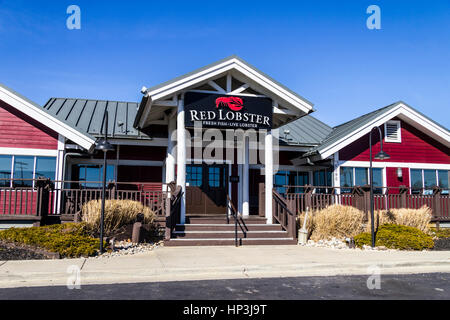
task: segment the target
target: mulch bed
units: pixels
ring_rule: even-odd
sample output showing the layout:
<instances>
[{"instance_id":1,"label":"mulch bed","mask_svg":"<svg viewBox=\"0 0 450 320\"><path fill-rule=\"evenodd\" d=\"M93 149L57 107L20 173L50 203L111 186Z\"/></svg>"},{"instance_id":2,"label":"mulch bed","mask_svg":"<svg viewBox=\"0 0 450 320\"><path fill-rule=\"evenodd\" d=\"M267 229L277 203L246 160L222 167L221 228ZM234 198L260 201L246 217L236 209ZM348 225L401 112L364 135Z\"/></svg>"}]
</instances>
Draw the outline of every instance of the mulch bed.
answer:
<instances>
[{"instance_id":1,"label":"mulch bed","mask_svg":"<svg viewBox=\"0 0 450 320\"><path fill-rule=\"evenodd\" d=\"M440 238L440 239L433 240L435 245L433 249L433 250L442 251L446 250L450 250L450 238Z\"/></svg>"},{"instance_id":2,"label":"mulch bed","mask_svg":"<svg viewBox=\"0 0 450 320\"><path fill-rule=\"evenodd\" d=\"M4 245L0 243L0 261L19 260L35 260L48 259L45 255L41 254L29 249L9 246Z\"/></svg>"}]
</instances>

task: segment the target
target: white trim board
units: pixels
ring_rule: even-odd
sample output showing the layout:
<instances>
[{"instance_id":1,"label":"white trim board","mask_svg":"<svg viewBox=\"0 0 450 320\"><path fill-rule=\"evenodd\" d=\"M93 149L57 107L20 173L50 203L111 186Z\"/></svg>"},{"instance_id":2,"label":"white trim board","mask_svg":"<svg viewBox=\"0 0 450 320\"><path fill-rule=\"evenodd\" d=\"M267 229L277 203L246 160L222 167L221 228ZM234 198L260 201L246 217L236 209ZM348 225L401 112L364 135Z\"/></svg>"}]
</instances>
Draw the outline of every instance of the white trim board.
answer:
<instances>
[{"instance_id":1,"label":"white trim board","mask_svg":"<svg viewBox=\"0 0 450 320\"><path fill-rule=\"evenodd\" d=\"M3 100L4 102L41 123L52 130L73 141L88 150L95 144L95 140L82 134L76 130L48 114L36 106L20 97L14 93L1 86L0 87L0 100Z\"/></svg>"},{"instance_id":2,"label":"white trim board","mask_svg":"<svg viewBox=\"0 0 450 320\"><path fill-rule=\"evenodd\" d=\"M431 169L446 170L450 170L450 164L443 164L421 163L416 163L394 162L372 162L372 166L375 168L398 167L402 168L423 169ZM339 167L343 166L346 167L370 167L370 161L339 161Z\"/></svg>"},{"instance_id":3,"label":"white trim board","mask_svg":"<svg viewBox=\"0 0 450 320\"><path fill-rule=\"evenodd\" d=\"M58 153L59 152L55 149L56 150L46 149L41 149L21 148L0 147L0 155L7 155L28 156L42 156L53 157L57 157Z\"/></svg>"},{"instance_id":4,"label":"white trim board","mask_svg":"<svg viewBox=\"0 0 450 320\"><path fill-rule=\"evenodd\" d=\"M368 123L352 132L348 134L325 149L321 151L321 158L323 159L334 154L336 152L349 145L370 132L373 127L378 127L395 117L397 117L406 122L412 124L417 128L437 141L450 148L450 132L444 128L431 121L418 113L403 103L399 103L394 109L385 112L369 123Z\"/></svg>"}]
</instances>

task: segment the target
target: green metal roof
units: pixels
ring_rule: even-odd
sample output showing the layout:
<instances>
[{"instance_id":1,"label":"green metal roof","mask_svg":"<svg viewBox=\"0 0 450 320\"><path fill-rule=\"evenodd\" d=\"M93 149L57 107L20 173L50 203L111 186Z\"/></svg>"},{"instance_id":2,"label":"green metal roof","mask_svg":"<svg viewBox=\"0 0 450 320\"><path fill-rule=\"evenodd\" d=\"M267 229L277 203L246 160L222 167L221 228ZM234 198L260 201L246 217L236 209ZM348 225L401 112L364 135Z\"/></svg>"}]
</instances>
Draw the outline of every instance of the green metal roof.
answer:
<instances>
[{"instance_id":1,"label":"green metal roof","mask_svg":"<svg viewBox=\"0 0 450 320\"><path fill-rule=\"evenodd\" d=\"M316 146L320 144L331 133L333 129L329 126L322 122L316 118L309 115L303 117L279 128L279 136L280 144L286 145L309 146ZM286 134L287 130L290 133Z\"/></svg>"},{"instance_id":2,"label":"green metal roof","mask_svg":"<svg viewBox=\"0 0 450 320\"><path fill-rule=\"evenodd\" d=\"M109 101L105 100L72 99L68 98L52 98L42 107L46 112L80 132L88 136L94 137L98 137L104 134L103 125L103 119L105 111L108 111L108 136L114 138L141 139L150 139L147 135L133 127L133 123L137 113L138 103L134 102Z\"/></svg>"}]
</instances>

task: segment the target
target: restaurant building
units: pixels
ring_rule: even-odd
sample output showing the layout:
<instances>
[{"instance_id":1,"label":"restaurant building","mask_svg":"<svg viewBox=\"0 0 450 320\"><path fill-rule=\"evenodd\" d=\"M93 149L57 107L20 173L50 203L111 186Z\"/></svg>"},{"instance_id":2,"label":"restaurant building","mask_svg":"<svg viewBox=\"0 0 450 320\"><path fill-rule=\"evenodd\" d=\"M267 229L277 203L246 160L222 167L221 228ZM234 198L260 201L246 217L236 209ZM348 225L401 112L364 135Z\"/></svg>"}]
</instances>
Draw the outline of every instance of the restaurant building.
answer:
<instances>
[{"instance_id":1,"label":"restaurant building","mask_svg":"<svg viewBox=\"0 0 450 320\"><path fill-rule=\"evenodd\" d=\"M200 223L205 219L224 219L232 214L233 209L251 225L261 224L270 226L279 223L273 199L274 190L280 195L304 193L310 191L306 186L314 186L312 193L351 193L356 186L366 186L369 181L369 137L372 133L373 155L380 151L381 145L377 128L381 130L383 149L391 158L373 161L375 191L382 194L399 194L406 188L409 194L431 194L436 187L442 188L441 194L448 194L450 163L450 131L407 104L399 101L332 128L311 115L314 111L312 103L236 56L232 56L156 86L142 89L143 99L139 102L108 101L80 98L51 98L43 107L0 84L0 183L3 189L34 188L38 177L53 179L55 190L72 189L97 189L101 187L103 155L94 148L106 132L104 117L108 117L107 140L114 145L114 152L107 153L107 182L122 183L122 189L170 192L168 184L173 181L182 188L178 226ZM7 210L7 201L5 195L0 204L4 221L27 224L27 220L5 218L18 215ZM53 204L54 215L64 214L67 209L61 198ZM288 241L293 238L280 235L279 239ZM12 205L17 208L19 199Z\"/></svg>"}]
</instances>

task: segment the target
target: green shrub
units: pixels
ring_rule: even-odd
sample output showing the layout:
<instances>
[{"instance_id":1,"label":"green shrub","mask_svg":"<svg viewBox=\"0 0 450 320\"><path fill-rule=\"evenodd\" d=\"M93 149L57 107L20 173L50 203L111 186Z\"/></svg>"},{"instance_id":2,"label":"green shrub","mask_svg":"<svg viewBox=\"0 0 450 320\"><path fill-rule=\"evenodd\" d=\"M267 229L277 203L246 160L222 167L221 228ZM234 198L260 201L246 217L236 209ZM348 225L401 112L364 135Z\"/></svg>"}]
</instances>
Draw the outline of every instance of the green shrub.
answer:
<instances>
[{"instance_id":1,"label":"green shrub","mask_svg":"<svg viewBox=\"0 0 450 320\"><path fill-rule=\"evenodd\" d=\"M68 223L64 224L38 227L24 228L11 228L6 230L0 231L0 240L38 247L45 249L49 251L59 253L62 258L67 257L71 258L84 256L84 257L96 255L99 247L99 240L89 236L85 224Z\"/></svg>"},{"instance_id":2,"label":"green shrub","mask_svg":"<svg viewBox=\"0 0 450 320\"><path fill-rule=\"evenodd\" d=\"M440 239L445 238L450 238L450 228L440 228L439 231L435 228L430 228L429 233L432 235L430 236L436 237Z\"/></svg>"},{"instance_id":3,"label":"green shrub","mask_svg":"<svg viewBox=\"0 0 450 320\"><path fill-rule=\"evenodd\" d=\"M376 239L375 246L384 246L391 249L410 250L416 250L431 249L435 246L431 236L414 227L405 226L393 224L386 224L381 226L380 226L376 234ZM371 234L367 232L357 235L354 239L355 243L358 247L362 247L364 245L371 245Z\"/></svg>"}]
</instances>

